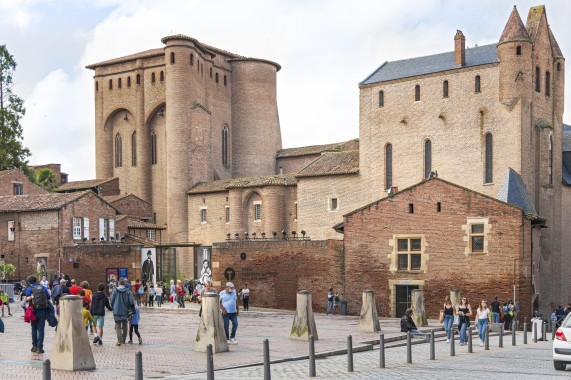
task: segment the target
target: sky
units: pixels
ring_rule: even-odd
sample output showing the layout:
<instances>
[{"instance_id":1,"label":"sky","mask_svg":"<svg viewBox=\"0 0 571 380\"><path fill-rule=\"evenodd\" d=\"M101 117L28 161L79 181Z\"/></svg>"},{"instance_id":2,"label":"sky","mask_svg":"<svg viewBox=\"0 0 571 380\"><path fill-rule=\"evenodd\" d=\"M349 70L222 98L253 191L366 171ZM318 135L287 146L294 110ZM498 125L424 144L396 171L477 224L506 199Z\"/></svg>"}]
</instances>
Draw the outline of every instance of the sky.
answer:
<instances>
[{"instance_id":1,"label":"sky","mask_svg":"<svg viewBox=\"0 0 571 380\"><path fill-rule=\"evenodd\" d=\"M283 148L339 142L358 137L359 106L358 84L384 62L444 52L453 50L453 38L458 28L465 34L467 47L497 42L515 4L525 24L529 8L542 3L535 1L466 0L462 1L440 0L364 0L360 1L320 0L66 0L0 0L0 44L5 44L18 63L14 78L14 92L25 100L26 114L22 120L24 143L31 151L30 164L62 163L62 171L69 173L69 181L95 178L93 71L85 69L86 65L164 46L160 38L173 34L185 34L205 43L240 55L266 59L279 63L282 67L277 76L277 96ZM571 17L571 0L544 0L547 18L564 56L571 53L571 35L568 24ZM570 67L566 62L566 109L571 110ZM571 111L564 114L564 122L571 125Z\"/></svg>"}]
</instances>

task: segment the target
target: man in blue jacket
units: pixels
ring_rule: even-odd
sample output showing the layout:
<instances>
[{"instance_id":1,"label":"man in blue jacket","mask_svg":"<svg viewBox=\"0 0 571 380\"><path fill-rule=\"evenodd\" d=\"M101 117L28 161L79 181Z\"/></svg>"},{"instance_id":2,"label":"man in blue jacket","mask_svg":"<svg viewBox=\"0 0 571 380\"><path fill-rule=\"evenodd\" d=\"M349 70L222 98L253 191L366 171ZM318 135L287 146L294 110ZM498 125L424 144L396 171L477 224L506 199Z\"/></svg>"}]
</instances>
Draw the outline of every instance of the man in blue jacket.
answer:
<instances>
[{"instance_id":1,"label":"man in blue jacket","mask_svg":"<svg viewBox=\"0 0 571 380\"><path fill-rule=\"evenodd\" d=\"M111 296L111 304L113 311L115 323L115 328L117 336L117 341L116 345L119 346L125 343L128 331L128 323L127 314L134 306L134 299L132 294L129 290L125 288L125 280L120 280L117 288L115 288Z\"/></svg>"},{"instance_id":2,"label":"man in blue jacket","mask_svg":"<svg viewBox=\"0 0 571 380\"><path fill-rule=\"evenodd\" d=\"M30 352L44 353L43 346L45 325L48 314L48 307L50 296L48 290L44 286L37 284L37 280L35 276L32 275L28 277L28 282L30 286L26 288L26 299L33 308L35 320L31 321L32 333L32 340L33 346Z\"/></svg>"},{"instance_id":3,"label":"man in blue jacket","mask_svg":"<svg viewBox=\"0 0 571 380\"><path fill-rule=\"evenodd\" d=\"M227 338L227 342L230 343L237 344L237 341L235 337L238 324L238 318L239 312L237 296L233 283L227 281L226 288L220 294L220 307L222 311L222 315L224 324L225 333ZM232 329L229 335L229 322L232 321Z\"/></svg>"}]
</instances>

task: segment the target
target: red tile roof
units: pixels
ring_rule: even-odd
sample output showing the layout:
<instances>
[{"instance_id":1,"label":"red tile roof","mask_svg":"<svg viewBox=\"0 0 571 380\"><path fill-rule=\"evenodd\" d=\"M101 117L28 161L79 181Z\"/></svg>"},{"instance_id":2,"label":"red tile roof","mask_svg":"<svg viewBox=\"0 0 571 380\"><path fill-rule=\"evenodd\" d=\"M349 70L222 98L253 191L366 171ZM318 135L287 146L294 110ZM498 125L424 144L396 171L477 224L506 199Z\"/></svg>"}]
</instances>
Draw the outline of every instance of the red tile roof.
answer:
<instances>
[{"instance_id":1,"label":"red tile roof","mask_svg":"<svg viewBox=\"0 0 571 380\"><path fill-rule=\"evenodd\" d=\"M122 219L127 219L127 224L128 228L137 229L145 229L166 230L167 227L143 221L139 217L127 215L121 215L117 217L117 221L124 220Z\"/></svg>"},{"instance_id":2,"label":"red tile roof","mask_svg":"<svg viewBox=\"0 0 571 380\"><path fill-rule=\"evenodd\" d=\"M512 41L531 41L527 30L520 17L516 7L514 6L507 23L500 38L499 43L502 43Z\"/></svg>"},{"instance_id":3,"label":"red tile roof","mask_svg":"<svg viewBox=\"0 0 571 380\"><path fill-rule=\"evenodd\" d=\"M329 152L324 153L319 157L295 175L296 178L335 175L354 174L359 172L359 152L355 150L356 151L338 152L333 153Z\"/></svg>"},{"instance_id":4,"label":"red tile roof","mask_svg":"<svg viewBox=\"0 0 571 380\"><path fill-rule=\"evenodd\" d=\"M111 181L117 179L117 177L112 177L114 178L98 179L87 180L79 181L73 181L60 185L56 191L61 192L66 191L79 190L90 189Z\"/></svg>"},{"instance_id":5,"label":"red tile roof","mask_svg":"<svg viewBox=\"0 0 571 380\"><path fill-rule=\"evenodd\" d=\"M64 206L92 192L90 191L82 191L84 192L64 193L52 193L32 195L0 196L0 213L15 212L25 212L46 211L59 210Z\"/></svg>"},{"instance_id":6,"label":"red tile roof","mask_svg":"<svg viewBox=\"0 0 571 380\"><path fill-rule=\"evenodd\" d=\"M357 139L347 141L338 143L327 144L323 145L317 145L301 147L282 149L277 152L276 156L277 158L290 157L302 156L307 155L315 155L320 154L324 152L329 152L353 150L358 149L359 140Z\"/></svg>"},{"instance_id":7,"label":"red tile roof","mask_svg":"<svg viewBox=\"0 0 571 380\"><path fill-rule=\"evenodd\" d=\"M196 194L218 192L222 192L232 188L244 188L270 186L296 186L297 183L293 175L289 174L290 175L276 175L256 177L240 178L203 182L198 183L188 191L188 194Z\"/></svg>"}]
</instances>

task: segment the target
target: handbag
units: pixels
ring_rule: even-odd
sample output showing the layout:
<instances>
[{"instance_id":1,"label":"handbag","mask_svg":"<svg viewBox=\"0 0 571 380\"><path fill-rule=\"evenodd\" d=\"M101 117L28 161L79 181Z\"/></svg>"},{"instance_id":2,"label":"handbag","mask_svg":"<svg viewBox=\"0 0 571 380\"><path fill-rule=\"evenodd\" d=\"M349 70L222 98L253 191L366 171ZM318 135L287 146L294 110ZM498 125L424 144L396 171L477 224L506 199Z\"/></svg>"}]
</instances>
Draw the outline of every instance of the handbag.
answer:
<instances>
[{"instance_id":1,"label":"handbag","mask_svg":"<svg viewBox=\"0 0 571 380\"><path fill-rule=\"evenodd\" d=\"M35 320L34 310L32 306L30 305L28 305L28 306L25 313L24 321L28 323Z\"/></svg>"},{"instance_id":2,"label":"handbag","mask_svg":"<svg viewBox=\"0 0 571 380\"><path fill-rule=\"evenodd\" d=\"M440 311L439 318L439 322L442 323L444 322L444 311Z\"/></svg>"}]
</instances>

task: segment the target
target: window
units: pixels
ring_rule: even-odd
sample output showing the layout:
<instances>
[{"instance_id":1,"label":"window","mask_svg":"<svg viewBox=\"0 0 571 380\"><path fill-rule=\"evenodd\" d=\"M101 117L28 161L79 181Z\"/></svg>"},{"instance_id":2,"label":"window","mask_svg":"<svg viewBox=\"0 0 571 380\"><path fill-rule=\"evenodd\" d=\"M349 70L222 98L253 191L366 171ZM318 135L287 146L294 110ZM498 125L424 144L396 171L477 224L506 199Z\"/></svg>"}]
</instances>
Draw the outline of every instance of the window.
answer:
<instances>
[{"instance_id":1,"label":"window","mask_svg":"<svg viewBox=\"0 0 571 380\"><path fill-rule=\"evenodd\" d=\"M107 240L107 236L108 220L103 218L99 218L99 238L102 242L103 241Z\"/></svg>"},{"instance_id":2,"label":"window","mask_svg":"<svg viewBox=\"0 0 571 380\"><path fill-rule=\"evenodd\" d=\"M131 87L131 79L129 75L127 78L127 86L130 87Z\"/></svg>"},{"instance_id":3,"label":"window","mask_svg":"<svg viewBox=\"0 0 571 380\"><path fill-rule=\"evenodd\" d=\"M474 252L483 252L484 248L484 224L472 224L471 227L471 251Z\"/></svg>"},{"instance_id":4,"label":"window","mask_svg":"<svg viewBox=\"0 0 571 380\"><path fill-rule=\"evenodd\" d=\"M230 223L230 210L229 206L226 206L225 208L226 218L226 222L227 224Z\"/></svg>"},{"instance_id":5,"label":"window","mask_svg":"<svg viewBox=\"0 0 571 380\"><path fill-rule=\"evenodd\" d=\"M421 253L422 246L420 238L412 238L408 239L397 239L398 263L398 270L420 270L422 261L421 257Z\"/></svg>"},{"instance_id":6,"label":"window","mask_svg":"<svg viewBox=\"0 0 571 380\"><path fill-rule=\"evenodd\" d=\"M279 167L279 174L282 175L283 175L283 167Z\"/></svg>"},{"instance_id":7,"label":"window","mask_svg":"<svg viewBox=\"0 0 571 380\"><path fill-rule=\"evenodd\" d=\"M141 84L141 79L140 81L141 77L140 74L137 74L136 77L136 84L139 85Z\"/></svg>"},{"instance_id":8,"label":"window","mask_svg":"<svg viewBox=\"0 0 571 380\"><path fill-rule=\"evenodd\" d=\"M545 94L546 96L550 96L550 89L551 85L550 76L550 72L548 71L546 71L545 76Z\"/></svg>"},{"instance_id":9,"label":"window","mask_svg":"<svg viewBox=\"0 0 571 380\"><path fill-rule=\"evenodd\" d=\"M157 164L157 140L156 133L154 132L152 132L151 137L151 163L152 165Z\"/></svg>"},{"instance_id":10,"label":"window","mask_svg":"<svg viewBox=\"0 0 571 380\"><path fill-rule=\"evenodd\" d=\"M190 54L190 65L193 66L194 64L194 55L192 54Z\"/></svg>"},{"instance_id":11,"label":"window","mask_svg":"<svg viewBox=\"0 0 571 380\"><path fill-rule=\"evenodd\" d=\"M329 205L329 210L332 211L337 211L338 209L338 198L330 198Z\"/></svg>"},{"instance_id":12,"label":"window","mask_svg":"<svg viewBox=\"0 0 571 380\"><path fill-rule=\"evenodd\" d=\"M520 56L521 54L521 46L517 46L516 49L516 55Z\"/></svg>"},{"instance_id":13,"label":"window","mask_svg":"<svg viewBox=\"0 0 571 380\"><path fill-rule=\"evenodd\" d=\"M553 137L554 136L550 135L549 142L549 148L548 167L548 181L549 185L553 185Z\"/></svg>"},{"instance_id":14,"label":"window","mask_svg":"<svg viewBox=\"0 0 571 380\"><path fill-rule=\"evenodd\" d=\"M115 167L122 167L122 139L120 135L121 134L117 134L115 140Z\"/></svg>"},{"instance_id":15,"label":"window","mask_svg":"<svg viewBox=\"0 0 571 380\"><path fill-rule=\"evenodd\" d=\"M431 140L427 140L425 141L424 152L424 178L429 178L431 171Z\"/></svg>"},{"instance_id":16,"label":"window","mask_svg":"<svg viewBox=\"0 0 571 380\"><path fill-rule=\"evenodd\" d=\"M96 91L98 91L98 83L96 80L96 85L95 88L96 86Z\"/></svg>"},{"instance_id":17,"label":"window","mask_svg":"<svg viewBox=\"0 0 571 380\"><path fill-rule=\"evenodd\" d=\"M219 75L217 72L215 75L215 82L218 83L219 83Z\"/></svg>"},{"instance_id":18,"label":"window","mask_svg":"<svg viewBox=\"0 0 571 380\"><path fill-rule=\"evenodd\" d=\"M481 91L481 82L480 77L478 74L475 78L475 93L480 93Z\"/></svg>"},{"instance_id":19,"label":"window","mask_svg":"<svg viewBox=\"0 0 571 380\"><path fill-rule=\"evenodd\" d=\"M254 207L255 221L261 221L261 204L255 204Z\"/></svg>"},{"instance_id":20,"label":"window","mask_svg":"<svg viewBox=\"0 0 571 380\"><path fill-rule=\"evenodd\" d=\"M384 107L384 91L379 91L379 107Z\"/></svg>"},{"instance_id":21,"label":"window","mask_svg":"<svg viewBox=\"0 0 571 380\"><path fill-rule=\"evenodd\" d=\"M412 214L414 213L414 205L413 203L409 203L409 213Z\"/></svg>"},{"instance_id":22,"label":"window","mask_svg":"<svg viewBox=\"0 0 571 380\"><path fill-rule=\"evenodd\" d=\"M201 64L200 67L201 76L203 76L203 64Z\"/></svg>"},{"instance_id":23,"label":"window","mask_svg":"<svg viewBox=\"0 0 571 380\"><path fill-rule=\"evenodd\" d=\"M109 235L110 239L113 240L115 236L114 220L113 219L109 219L108 221Z\"/></svg>"},{"instance_id":24,"label":"window","mask_svg":"<svg viewBox=\"0 0 571 380\"><path fill-rule=\"evenodd\" d=\"M175 53L173 52L171 52L170 57L170 62L171 64L175 64Z\"/></svg>"},{"instance_id":25,"label":"window","mask_svg":"<svg viewBox=\"0 0 571 380\"><path fill-rule=\"evenodd\" d=\"M449 96L449 83L446 79L443 83L443 97L446 98Z\"/></svg>"},{"instance_id":26,"label":"window","mask_svg":"<svg viewBox=\"0 0 571 380\"><path fill-rule=\"evenodd\" d=\"M211 79L213 75L213 71L212 66L209 71L209 75Z\"/></svg>"},{"instance_id":27,"label":"window","mask_svg":"<svg viewBox=\"0 0 571 380\"><path fill-rule=\"evenodd\" d=\"M441 202L437 202L437 212L441 212Z\"/></svg>"},{"instance_id":28,"label":"window","mask_svg":"<svg viewBox=\"0 0 571 380\"><path fill-rule=\"evenodd\" d=\"M493 143L492 134L488 133L485 137L485 183L493 183Z\"/></svg>"},{"instance_id":29,"label":"window","mask_svg":"<svg viewBox=\"0 0 571 380\"><path fill-rule=\"evenodd\" d=\"M118 78L118 88L122 88L122 78Z\"/></svg>"},{"instance_id":30,"label":"window","mask_svg":"<svg viewBox=\"0 0 571 380\"><path fill-rule=\"evenodd\" d=\"M201 223L206 223L207 221L207 210L205 209L201 209Z\"/></svg>"},{"instance_id":31,"label":"window","mask_svg":"<svg viewBox=\"0 0 571 380\"><path fill-rule=\"evenodd\" d=\"M559 61L557 64L557 71L560 72L561 68L561 64Z\"/></svg>"},{"instance_id":32,"label":"window","mask_svg":"<svg viewBox=\"0 0 571 380\"><path fill-rule=\"evenodd\" d=\"M13 195L23 195L23 183L13 183Z\"/></svg>"},{"instance_id":33,"label":"window","mask_svg":"<svg viewBox=\"0 0 571 380\"><path fill-rule=\"evenodd\" d=\"M421 86L417 85L415 87L415 100L416 102L420 101L420 87Z\"/></svg>"},{"instance_id":34,"label":"window","mask_svg":"<svg viewBox=\"0 0 571 380\"><path fill-rule=\"evenodd\" d=\"M222 132L222 163L223 167L227 167L229 166L228 157L228 130L227 126L224 126Z\"/></svg>"},{"instance_id":35,"label":"window","mask_svg":"<svg viewBox=\"0 0 571 380\"><path fill-rule=\"evenodd\" d=\"M224 83L224 86L227 86L227 77L225 74L223 79Z\"/></svg>"},{"instance_id":36,"label":"window","mask_svg":"<svg viewBox=\"0 0 571 380\"><path fill-rule=\"evenodd\" d=\"M540 71L539 67L536 67L535 70L535 91L539 93L540 91Z\"/></svg>"},{"instance_id":37,"label":"window","mask_svg":"<svg viewBox=\"0 0 571 380\"><path fill-rule=\"evenodd\" d=\"M82 236L82 227L81 218L77 217L73 217L73 239L76 240L81 240Z\"/></svg>"},{"instance_id":38,"label":"window","mask_svg":"<svg viewBox=\"0 0 571 380\"><path fill-rule=\"evenodd\" d=\"M156 230L147 230L147 239L150 240L155 241L156 239Z\"/></svg>"},{"instance_id":39,"label":"window","mask_svg":"<svg viewBox=\"0 0 571 380\"><path fill-rule=\"evenodd\" d=\"M297 220L298 218L298 203L296 202L294 202L294 220Z\"/></svg>"},{"instance_id":40,"label":"window","mask_svg":"<svg viewBox=\"0 0 571 380\"><path fill-rule=\"evenodd\" d=\"M83 224L84 236L83 236L85 240L89 240L90 236L89 230L90 226L89 222L89 218L83 218Z\"/></svg>"},{"instance_id":41,"label":"window","mask_svg":"<svg viewBox=\"0 0 571 380\"><path fill-rule=\"evenodd\" d=\"M197 71L201 70L200 69L200 62L197 58Z\"/></svg>"},{"instance_id":42,"label":"window","mask_svg":"<svg viewBox=\"0 0 571 380\"><path fill-rule=\"evenodd\" d=\"M160 81L163 82L164 80L164 72L162 71L160 71Z\"/></svg>"},{"instance_id":43,"label":"window","mask_svg":"<svg viewBox=\"0 0 571 380\"><path fill-rule=\"evenodd\" d=\"M392 185L392 144L387 144L385 150L385 187L388 191Z\"/></svg>"},{"instance_id":44,"label":"window","mask_svg":"<svg viewBox=\"0 0 571 380\"><path fill-rule=\"evenodd\" d=\"M137 157L136 138L136 132L133 132L131 141L132 147L132 165L134 168L137 164Z\"/></svg>"},{"instance_id":45,"label":"window","mask_svg":"<svg viewBox=\"0 0 571 380\"><path fill-rule=\"evenodd\" d=\"M13 221L8 221L8 241L14 241L15 239L15 221L11 220Z\"/></svg>"},{"instance_id":46,"label":"window","mask_svg":"<svg viewBox=\"0 0 571 380\"><path fill-rule=\"evenodd\" d=\"M155 83L155 73L153 72L151 76L151 82L154 83Z\"/></svg>"},{"instance_id":47,"label":"window","mask_svg":"<svg viewBox=\"0 0 571 380\"><path fill-rule=\"evenodd\" d=\"M112 90L113 88L113 83L112 79L109 79L109 89Z\"/></svg>"}]
</instances>

